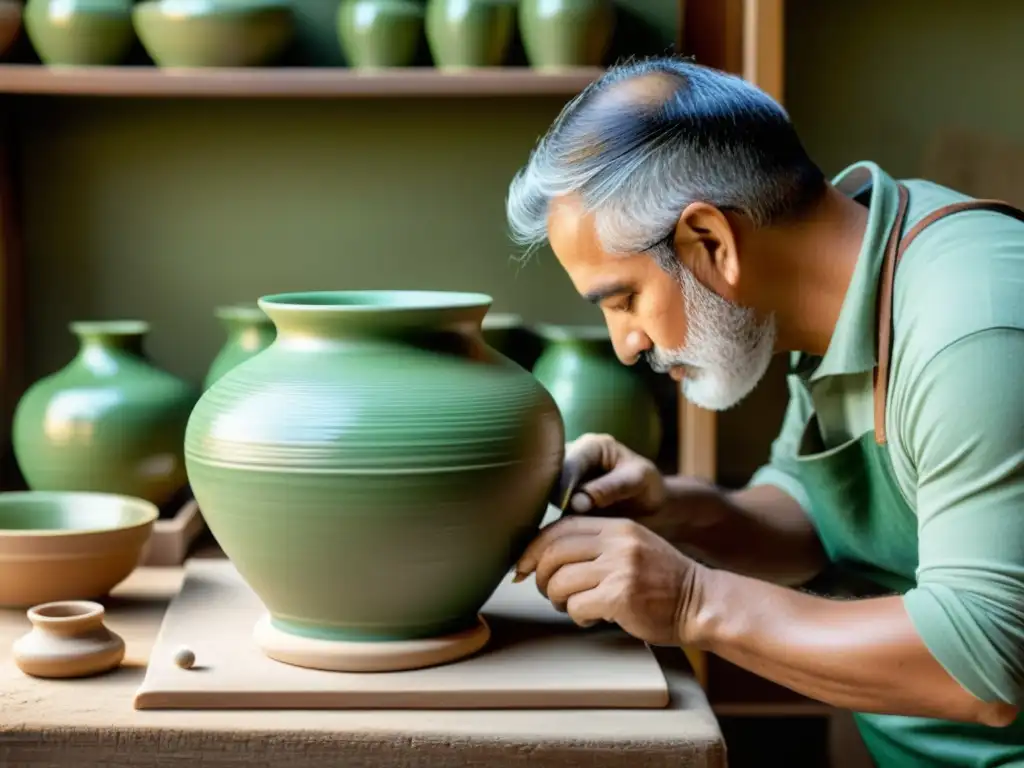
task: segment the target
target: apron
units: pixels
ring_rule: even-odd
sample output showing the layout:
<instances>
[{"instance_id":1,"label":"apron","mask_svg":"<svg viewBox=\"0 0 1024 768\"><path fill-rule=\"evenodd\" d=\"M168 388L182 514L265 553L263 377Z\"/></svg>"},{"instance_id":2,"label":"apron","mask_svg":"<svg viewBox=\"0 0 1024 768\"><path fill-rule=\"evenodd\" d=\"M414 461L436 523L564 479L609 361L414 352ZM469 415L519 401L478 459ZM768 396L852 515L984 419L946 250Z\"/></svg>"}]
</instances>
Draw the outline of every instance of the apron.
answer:
<instances>
[{"instance_id":1,"label":"apron","mask_svg":"<svg viewBox=\"0 0 1024 768\"><path fill-rule=\"evenodd\" d=\"M944 206L925 217L901 238L907 214L909 191L900 184L897 216L887 242L879 281L877 325L878 361L874 374L874 431L827 449L823 441L816 416L812 415L805 427L797 459L797 475L811 501L811 516L831 562L838 570L901 595L915 585L918 556L917 516L899 489L886 446L885 414L892 343L892 311L894 278L898 264L910 243L923 229L941 218L967 210L993 210L1024 220L1024 212L998 201L976 200ZM1024 765L1024 715L1006 729L923 718L854 713L861 735L878 768L988 768L996 766Z\"/></svg>"}]
</instances>

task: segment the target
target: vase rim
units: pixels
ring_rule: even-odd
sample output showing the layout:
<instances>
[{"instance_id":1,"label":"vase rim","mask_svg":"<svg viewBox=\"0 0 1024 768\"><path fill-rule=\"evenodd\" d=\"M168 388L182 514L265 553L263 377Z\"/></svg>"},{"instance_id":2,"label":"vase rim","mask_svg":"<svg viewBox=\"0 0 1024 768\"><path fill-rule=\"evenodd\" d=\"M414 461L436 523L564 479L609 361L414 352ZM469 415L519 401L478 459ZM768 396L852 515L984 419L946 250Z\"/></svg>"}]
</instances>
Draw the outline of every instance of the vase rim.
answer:
<instances>
[{"instance_id":1,"label":"vase rim","mask_svg":"<svg viewBox=\"0 0 1024 768\"><path fill-rule=\"evenodd\" d=\"M103 605L92 601L80 600L65 600L48 602L28 608L27 616L34 625L50 626L75 624L93 620L105 616L105 609Z\"/></svg>"},{"instance_id":2,"label":"vase rim","mask_svg":"<svg viewBox=\"0 0 1024 768\"><path fill-rule=\"evenodd\" d=\"M482 308L489 307L494 299L485 293L471 292L428 290L368 290L311 291L280 293L261 297L257 302L260 309L282 309L292 312L308 312L340 314L362 314L366 313L391 314L429 310L441 310Z\"/></svg>"},{"instance_id":3,"label":"vase rim","mask_svg":"<svg viewBox=\"0 0 1024 768\"><path fill-rule=\"evenodd\" d=\"M69 324L69 329L76 335L138 336L147 334L150 330L150 324L143 320L124 319L119 320L74 321Z\"/></svg>"}]
</instances>

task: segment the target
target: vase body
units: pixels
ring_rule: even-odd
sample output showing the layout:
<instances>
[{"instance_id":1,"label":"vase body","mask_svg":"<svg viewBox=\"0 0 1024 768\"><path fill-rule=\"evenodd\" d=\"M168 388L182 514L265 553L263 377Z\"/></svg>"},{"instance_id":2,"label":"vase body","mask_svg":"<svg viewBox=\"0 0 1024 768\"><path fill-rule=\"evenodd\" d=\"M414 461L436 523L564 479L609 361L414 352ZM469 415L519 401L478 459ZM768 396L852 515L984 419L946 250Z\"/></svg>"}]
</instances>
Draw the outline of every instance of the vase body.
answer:
<instances>
[{"instance_id":1,"label":"vase body","mask_svg":"<svg viewBox=\"0 0 1024 768\"><path fill-rule=\"evenodd\" d=\"M419 0L344 0L338 9L337 24L340 45L350 65L357 68L407 67L414 64L423 35L424 9Z\"/></svg>"},{"instance_id":2,"label":"vase body","mask_svg":"<svg viewBox=\"0 0 1024 768\"><path fill-rule=\"evenodd\" d=\"M443 69L456 69L500 66L505 62L513 36L515 20L515 6L506 0L427 0L425 27L431 54L437 67Z\"/></svg>"},{"instance_id":3,"label":"vase body","mask_svg":"<svg viewBox=\"0 0 1024 768\"><path fill-rule=\"evenodd\" d=\"M294 36L294 16L286 0L144 0L134 7L133 16L134 27L143 46L156 65L162 67L247 67L271 64L285 53Z\"/></svg>"},{"instance_id":4,"label":"vase body","mask_svg":"<svg viewBox=\"0 0 1024 768\"><path fill-rule=\"evenodd\" d=\"M21 0L0 0L0 60L8 53L17 39L21 30L23 9Z\"/></svg>"},{"instance_id":5,"label":"vase body","mask_svg":"<svg viewBox=\"0 0 1024 768\"><path fill-rule=\"evenodd\" d=\"M70 326L81 342L78 354L65 368L32 384L18 403L13 422L13 449L23 476L31 490L60 491L96 491L137 497L161 506L187 483L183 452L184 429L197 394L189 384L153 365L145 355L142 344L149 325L139 321L112 322L74 323Z\"/></svg>"},{"instance_id":6,"label":"vase body","mask_svg":"<svg viewBox=\"0 0 1024 768\"><path fill-rule=\"evenodd\" d=\"M203 389L207 389L226 372L268 347L277 335L273 324L263 311L257 306L240 305L219 308L215 314L225 328L227 338L214 359L204 379Z\"/></svg>"},{"instance_id":7,"label":"vase body","mask_svg":"<svg viewBox=\"0 0 1024 768\"><path fill-rule=\"evenodd\" d=\"M527 58L532 67L540 69L555 69L585 66L600 66L610 46L615 25L615 12L612 0L522 0L519 7L519 25Z\"/></svg>"},{"instance_id":8,"label":"vase body","mask_svg":"<svg viewBox=\"0 0 1024 768\"><path fill-rule=\"evenodd\" d=\"M23 21L25 29L34 49L44 64L78 66L121 64L128 54L135 40L131 17L132 5L131 0L28 0L25 7Z\"/></svg>"},{"instance_id":9,"label":"vase body","mask_svg":"<svg viewBox=\"0 0 1024 768\"><path fill-rule=\"evenodd\" d=\"M88 601L65 601L45 604L33 607L27 613L32 629L15 641L12 650L15 663L27 675L44 678L79 678L103 673L119 666L125 654L125 644L123 639L104 625L105 610L101 604Z\"/></svg>"},{"instance_id":10,"label":"vase body","mask_svg":"<svg viewBox=\"0 0 1024 768\"><path fill-rule=\"evenodd\" d=\"M641 375L618 360L604 327L560 327L546 326L540 330L546 347L533 368L533 374L550 392L561 412L567 441L571 441L586 433L606 433L641 455L654 460L660 449L663 431L656 399Z\"/></svg>"},{"instance_id":11,"label":"vase body","mask_svg":"<svg viewBox=\"0 0 1024 768\"><path fill-rule=\"evenodd\" d=\"M277 325L277 339L267 350L225 374L203 396L191 416L185 442L189 481L212 534L266 607L276 629L299 636L338 641L386 641L435 637L467 628L539 527L564 456L564 433L555 403L531 375L484 344L480 327L490 299L483 295L437 292L359 291L287 294L260 299L260 305Z\"/></svg>"}]
</instances>

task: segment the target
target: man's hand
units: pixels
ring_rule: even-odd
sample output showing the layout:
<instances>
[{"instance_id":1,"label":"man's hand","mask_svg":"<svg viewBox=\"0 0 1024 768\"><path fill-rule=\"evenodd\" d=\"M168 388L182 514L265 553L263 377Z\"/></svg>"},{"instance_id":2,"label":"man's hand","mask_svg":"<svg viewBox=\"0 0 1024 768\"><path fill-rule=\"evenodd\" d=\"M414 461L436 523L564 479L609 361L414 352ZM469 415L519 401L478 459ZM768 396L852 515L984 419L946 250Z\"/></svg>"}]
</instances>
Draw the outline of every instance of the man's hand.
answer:
<instances>
[{"instance_id":1,"label":"man's hand","mask_svg":"<svg viewBox=\"0 0 1024 768\"><path fill-rule=\"evenodd\" d=\"M539 590L560 610L566 612L576 624L586 627L603 620L614 623L633 636L654 645L678 645L684 642L686 619L695 609L695 587L700 567L646 527L627 519L570 515L544 528L525 551L516 568L518 582L533 572Z\"/></svg>"},{"instance_id":2,"label":"man's hand","mask_svg":"<svg viewBox=\"0 0 1024 768\"><path fill-rule=\"evenodd\" d=\"M665 502L666 494L664 482L660 473L652 462L628 449L609 435L587 433L568 445L558 492L561 499L570 489L575 488L566 511L584 513L601 510L604 515L610 513L631 518L642 517L656 513Z\"/></svg>"}]
</instances>

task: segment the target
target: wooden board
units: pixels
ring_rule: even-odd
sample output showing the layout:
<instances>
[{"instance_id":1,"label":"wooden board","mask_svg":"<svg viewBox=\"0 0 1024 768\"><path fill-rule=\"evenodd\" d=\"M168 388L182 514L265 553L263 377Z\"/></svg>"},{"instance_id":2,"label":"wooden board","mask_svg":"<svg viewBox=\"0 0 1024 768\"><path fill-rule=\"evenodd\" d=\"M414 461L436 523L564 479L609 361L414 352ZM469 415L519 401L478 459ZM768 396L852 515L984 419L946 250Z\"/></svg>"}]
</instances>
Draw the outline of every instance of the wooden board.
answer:
<instances>
[{"instance_id":1,"label":"wooden board","mask_svg":"<svg viewBox=\"0 0 1024 768\"><path fill-rule=\"evenodd\" d=\"M264 610L260 601L227 560L188 560L183 587L168 608L156 640L145 677L134 699L135 709L412 709L659 708L668 706L669 694L665 676L649 647L613 627L581 630L540 596L532 580L512 585L510 578L501 584L483 610L493 634L488 646L476 656L444 666L411 671L372 674L323 672L290 666L267 658L253 643L252 629ZM175 666L172 655L184 644L196 654L196 666L189 671Z\"/></svg>"}]
</instances>

